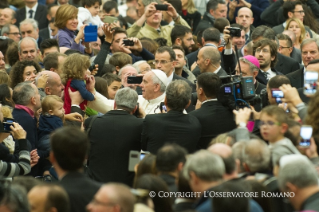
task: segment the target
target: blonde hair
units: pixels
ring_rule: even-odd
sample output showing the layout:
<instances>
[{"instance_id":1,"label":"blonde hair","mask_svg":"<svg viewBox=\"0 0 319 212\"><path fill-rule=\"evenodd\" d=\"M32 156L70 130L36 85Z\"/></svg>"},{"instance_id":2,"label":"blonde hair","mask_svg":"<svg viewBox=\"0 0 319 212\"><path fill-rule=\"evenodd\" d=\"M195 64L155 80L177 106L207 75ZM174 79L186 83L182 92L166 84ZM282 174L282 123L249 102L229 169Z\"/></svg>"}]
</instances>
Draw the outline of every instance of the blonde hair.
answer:
<instances>
[{"instance_id":1,"label":"blonde hair","mask_svg":"<svg viewBox=\"0 0 319 212\"><path fill-rule=\"evenodd\" d=\"M11 118L12 119L13 118L12 113L12 109L8 106L2 106L1 111L3 113L3 117L6 118Z\"/></svg>"},{"instance_id":2,"label":"blonde hair","mask_svg":"<svg viewBox=\"0 0 319 212\"><path fill-rule=\"evenodd\" d=\"M298 19L296 18L292 18L287 21L287 26L286 24L285 30L289 30L289 26L292 21L296 22L299 26L301 30L301 33L299 39L299 43L300 43L304 40L306 35L306 31L304 26L302 22Z\"/></svg>"},{"instance_id":3,"label":"blonde hair","mask_svg":"<svg viewBox=\"0 0 319 212\"><path fill-rule=\"evenodd\" d=\"M197 10L196 8L193 0L188 0L187 5L187 12L191 14L195 13Z\"/></svg>"},{"instance_id":4,"label":"blonde hair","mask_svg":"<svg viewBox=\"0 0 319 212\"><path fill-rule=\"evenodd\" d=\"M56 13L55 20L55 26L59 28L60 29L64 29L66 26L67 21L74 18L77 18L78 13L78 9L75 7L71 5L63 5L59 7Z\"/></svg>"},{"instance_id":5,"label":"blonde hair","mask_svg":"<svg viewBox=\"0 0 319 212\"><path fill-rule=\"evenodd\" d=\"M54 110L55 104L57 102L59 102L63 104L63 100L59 97L55 95L47 95L47 96L43 98L41 105L42 105L42 114L49 113L50 110Z\"/></svg>"},{"instance_id":6,"label":"blonde hair","mask_svg":"<svg viewBox=\"0 0 319 212\"><path fill-rule=\"evenodd\" d=\"M68 79L72 78L73 79L77 79L82 80L84 75L83 72L87 70L90 66L90 62L89 57L81 54L76 53L69 55L65 60L62 67L62 69L63 73L61 78L62 78L64 84L66 83Z\"/></svg>"},{"instance_id":7,"label":"blonde hair","mask_svg":"<svg viewBox=\"0 0 319 212\"><path fill-rule=\"evenodd\" d=\"M9 85L11 84L11 80L10 76L5 72L7 71L1 70L0 71L0 84L5 84Z\"/></svg>"}]
</instances>

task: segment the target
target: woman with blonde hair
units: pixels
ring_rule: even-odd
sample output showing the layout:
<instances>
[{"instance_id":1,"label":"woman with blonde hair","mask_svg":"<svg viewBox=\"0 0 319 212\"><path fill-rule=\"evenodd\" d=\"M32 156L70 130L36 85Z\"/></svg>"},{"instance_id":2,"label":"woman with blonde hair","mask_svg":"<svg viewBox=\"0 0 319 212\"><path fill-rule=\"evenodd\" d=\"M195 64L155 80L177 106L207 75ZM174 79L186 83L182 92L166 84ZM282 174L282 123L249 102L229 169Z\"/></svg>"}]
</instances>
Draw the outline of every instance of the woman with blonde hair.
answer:
<instances>
[{"instance_id":1,"label":"woman with blonde hair","mask_svg":"<svg viewBox=\"0 0 319 212\"><path fill-rule=\"evenodd\" d=\"M303 40L307 38L310 38L310 36L306 30L303 24L299 19L295 18L291 18L285 23L287 23L285 29L286 30L292 31L296 35L295 44L294 42L294 47L300 49L300 45Z\"/></svg>"},{"instance_id":2,"label":"woman with blonde hair","mask_svg":"<svg viewBox=\"0 0 319 212\"><path fill-rule=\"evenodd\" d=\"M181 0L182 4L182 17L188 24L191 28L194 33L196 29L201 19L201 15L200 12L198 12L196 8L193 0Z\"/></svg>"}]
</instances>

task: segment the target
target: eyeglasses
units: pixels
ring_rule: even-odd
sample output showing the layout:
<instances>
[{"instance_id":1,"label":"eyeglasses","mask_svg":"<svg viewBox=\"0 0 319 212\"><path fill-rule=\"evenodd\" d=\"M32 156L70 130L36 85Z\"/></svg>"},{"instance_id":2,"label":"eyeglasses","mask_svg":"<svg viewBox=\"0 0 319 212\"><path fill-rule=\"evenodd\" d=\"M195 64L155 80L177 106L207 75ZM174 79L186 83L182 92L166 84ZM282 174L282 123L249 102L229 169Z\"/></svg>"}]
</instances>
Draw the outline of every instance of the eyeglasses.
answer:
<instances>
[{"instance_id":1,"label":"eyeglasses","mask_svg":"<svg viewBox=\"0 0 319 212\"><path fill-rule=\"evenodd\" d=\"M294 13L297 12L295 13L305 14L305 11L301 10L299 11L293 11Z\"/></svg>"},{"instance_id":2,"label":"eyeglasses","mask_svg":"<svg viewBox=\"0 0 319 212\"><path fill-rule=\"evenodd\" d=\"M155 65L159 63L164 65L170 62L173 62L171 61L162 60L158 61L160 60L156 60L152 63Z\"/></svg>"},{"instance_id":3,"label":"eyeglasses","mask_svg":"<svg viewBox=\"0 0 319 212\"><path fill-rule=\"evenodd\" d=\"M6 33L8 34L12 34L16 36L21 34L19 32L15 32L13 33Z\"/></svg>"},{"instance_id":4,"label":"eyeglasses","mask_svg":"<svg viewBox=\"0 0 319 212\"><path fill-rule=\"evenodd\" d=\"M262 52L263 53L269 53L269 50L264 48L264 49L257 48L256 51L258 53Z\"/></svg>"},{"instance_id":5,"label":"eyeglasses","mask_svg":"<svg viewBox=\"0 0 319 212\"><path fill-rule=\"evenodd\" d=\"M277 122L269 121L264 122L266 121L260 121L259 126L260 127L265 126L263 125L270 126L274 126L275 125L280 126L281 123Z\"/></svg>"},{"instance_id":6,"label":"eyeglasses","mask_svg":"<svg viewBox=\"0 0 319 212\"><path fill-rule=\"evenodd\" d=\"M288 48L292 48L290 47L279 46L280 49Z\"/></svg>"}]
</instances>

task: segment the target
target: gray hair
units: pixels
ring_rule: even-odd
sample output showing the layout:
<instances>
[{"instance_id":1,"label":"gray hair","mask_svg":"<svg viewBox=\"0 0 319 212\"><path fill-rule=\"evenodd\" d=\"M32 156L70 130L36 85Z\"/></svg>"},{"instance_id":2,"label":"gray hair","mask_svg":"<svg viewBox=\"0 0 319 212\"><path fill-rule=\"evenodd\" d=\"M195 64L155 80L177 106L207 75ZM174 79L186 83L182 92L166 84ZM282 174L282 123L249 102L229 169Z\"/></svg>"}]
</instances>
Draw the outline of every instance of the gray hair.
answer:
<instances>
[{"instance_id":1,"label":"gray hair","mask_svg":"<svg viewBox=\"0 0 319 212\"><path fill-rule=\"evenodd\" d=\"M115 102L117 106L127 108L131 110L132 110L136 107L138 98L138 95L136 91L128 87L124 87L126 88L119 89L116 94L115 97Z\"/></svg>"},{"instance_id":2,"label":"gray hair","mask_svg":"<svg viewBox=\"0 0 319 212\"><path fill-rule=\"evenodd\" d=\"M1 32L1 36L3 36L6 32L6 34L10 33L10 25L12 24L6 24L2 27Z\"/></svg>"},{"instance_id":3,"label":"gray hair","mask_svg":"<svg viewBox=\"0 0 319 212\"><path fill-rule=\"evenodd\" d=\"M292 184L301 189L301 188L305 188L309 186L313 186L318 185L318 174L316 170L311 162L306 160L297 160L287 164L280 168L278 176L278 184L280 189L283 190L287 190L286 185L288 182Z\"/></svg>"},{"instance_id":4,"label":"gray hair","mask_svg":"<svg viewBox=\"0 0 319 212\"><path fill-rule=\"evenodd\" d=\"M30 103L30 99L36 95L36 93L35 89L31 86L31 82L21 82L14 87L13 94L12 98L16 105L17 104L23 105L27 105Z\"/></svg>"},{"instance_id":5,"label":"gray hair","mask_svg":"<svg viewBox=\"0 0 319 212\"><path fill-rule=\"evenodd\" d=\"M183 111L191 99L192 91L191 87L183 80L175 80L170 83L167 88L166 91L167 106L172 110L179 111Z\"/></svg>"},{"instance_id":6,"label":"gray hair","mask_svg":"<svg viewBox=\"0 0 319 212\"><path fill-rule=\"evenodd\" d=\"M152 71L153 75L152 80L153 80L153 84L159 84L160 86L160 92L163 93L166 91L166 86Z\"/></svg>"},{"instance_id":7,"label":"gray hair","mask_svg":"<svg viewBox=\"0 0 319 212\"><path fill-rule=\"evenodd\" d=\"M143 60L142 60L135 62L133 65L133 66L137 71L139 75L141 72L140 67L139 69L139 65L141 65L143 63L147 63L147 61Z\"/></svg>"},{"instance_id":8,"label":"gray hair","mask_svg":"<svg viewBox=\"0 0 319 212\"><path fill-rule=\"evenodd\" d=\"M319 41L317 39L313 38L307 38L309 39L304 39L302 42L300 46L300 50L302 51L303 46L313 42L315 42L317 46L317 47L319 51Z\"/></svg>"},{"instance_id":9,"label":"gray hair","mask_svg":"<svg viewBox=\"0 0 319 212\"><path fill-rule=\"evenodd\" d=\"M193 154L188 157L183 169L183 175L189 182L190 178L190 172L194 172L198 178L207 182L211 182L218 181L222 180L225 173L225 166L223 161L221 157L206 150L200 150Z\"/></svg>"},{"instance_id":10,"label":"gray hair","mask_svg":"<svg viewBox=\"0 0 319 212\"><path fill-rule=\"evenodd\" d=\"M240 162L240 168L239 173L244 172L245 170L243 166L244 157L243 152L244 149L248 142L249 141L239 141L241 142L237 142L232 146L232 150L234 158L239 160Z\"/></svg>"},{"instance_id":11,"label":"gray hair","mask_svg":"<svg viewBox=\"0 0 319 212\"><path fill-rule=\"evenodd\" d=\"M126 65L119 70L118 76L121 78L122 73L125 68L130 67L134 68L136 71L136 69L133 65L129 64Z\"/></svg>"},{"instance_id":12,"label":"gray hair","mask_svg":"<svg viewBox=\"0 0 319 212\"><path fill-rule=\"evenodd\" d=\"M242 163L246 163L249 168L251 172L255 172L267 170L269 168L270 164L270 150L265 142L258 139L252 139L247 142L245 147L243 149L243 155L242 153L243 159Z\"/></svg>"},{"instance_id":13,"label":"gray hair","mask_svg":"<svg viewBox=\"0 0 319 212\"><path fill-rule=\"evenodd\" d=\"M252 63L248 60L242 57L240 58L239 59L239 60L249 65L249 69L252 76L254 71L259 71L259 68Z\"/></svg>"},{"instance_id":14,"label":"gray hair","mask_svg":"<svg viewBox=\"0 0 319 212\"><path fill-rule=\"evenodd\" d=\"M21 22L20 22L19 26L21 27L23 25L27 24L31 24L33 26L34 30L37 30L38 28L38 22L36 20L28 18L29 19L26 19Z\"/></svg>"},{"instance_id":15,"label":"gray hair","mask_svg":"<svg viewBox=\"0 0 319 212\"><path fill-rule=\"evenodd\" d=\"M38 50L38 46L37 42L34 38L30 37L26 37L22 39L21 39L18 44L18 52L21 53L21 43L26 40L32 40L30 41L34 42L36 49L37 50Z\"/></svg>"},{"instance_id":16,"label":"gray hair","mask_svg":"<svg viewBox=\"0 0 319 212\"><path fill-rule=\"evenodd\" d=\"M142 0L142 2L145 7L149 5L151 3L155 2L159 4L161 4L161 1L159 0Z\"/></svg>"}]
</instances>

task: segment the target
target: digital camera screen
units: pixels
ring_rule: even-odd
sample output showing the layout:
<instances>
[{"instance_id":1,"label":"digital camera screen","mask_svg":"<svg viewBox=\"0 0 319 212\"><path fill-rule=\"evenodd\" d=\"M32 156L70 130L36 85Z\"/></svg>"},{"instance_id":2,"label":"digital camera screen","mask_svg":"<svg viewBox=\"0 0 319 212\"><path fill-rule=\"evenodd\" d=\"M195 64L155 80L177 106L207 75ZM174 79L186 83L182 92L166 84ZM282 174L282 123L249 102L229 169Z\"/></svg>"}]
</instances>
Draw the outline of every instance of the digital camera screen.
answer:
<instances>
[{"instance_id":1,"label":"digital camera screen","mask_svg":"<svg viewBox=\"0 0 319 212\"><path fill-rule=\"evenodd\" d=\"M231 94L231 87L225 87L224 90L225 94Z\"/></svg>"}]
</instances>

